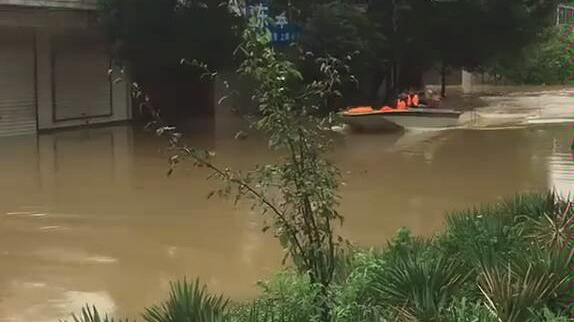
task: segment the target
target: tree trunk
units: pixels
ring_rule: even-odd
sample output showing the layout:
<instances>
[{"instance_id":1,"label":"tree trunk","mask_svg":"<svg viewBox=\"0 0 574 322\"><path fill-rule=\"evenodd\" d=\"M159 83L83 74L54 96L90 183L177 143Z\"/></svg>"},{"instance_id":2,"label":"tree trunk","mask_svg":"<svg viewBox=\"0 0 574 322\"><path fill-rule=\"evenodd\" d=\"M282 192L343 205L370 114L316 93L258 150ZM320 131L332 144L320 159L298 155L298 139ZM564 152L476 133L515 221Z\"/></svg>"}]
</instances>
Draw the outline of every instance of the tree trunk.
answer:
<instances>
[{"instance_id":1,"label":"tree trunk","mask_svg":"<svg viewBox=\"0 0 574 322\"><path fill-rule=\"evenodd\" d=\"M372 75L371 82L371 86L369 90L369 100L379 100L380 98L378 94L379 90L380 87L385 79L385 72L380 68L376 68L376 70Z\"/></svg>"},{"instance_id":2,"label":"tree trunk","mask_svg":"<svg viewBox=\"0 0 574 322\"><path fill-rule=\"evenodd\" d=\"M385 95L383 99L385 105L391 105L395 98L395 72L394 64L392 65L387 67L387 69L384 74L385 74Z\"/></svg>"}]
</instances>

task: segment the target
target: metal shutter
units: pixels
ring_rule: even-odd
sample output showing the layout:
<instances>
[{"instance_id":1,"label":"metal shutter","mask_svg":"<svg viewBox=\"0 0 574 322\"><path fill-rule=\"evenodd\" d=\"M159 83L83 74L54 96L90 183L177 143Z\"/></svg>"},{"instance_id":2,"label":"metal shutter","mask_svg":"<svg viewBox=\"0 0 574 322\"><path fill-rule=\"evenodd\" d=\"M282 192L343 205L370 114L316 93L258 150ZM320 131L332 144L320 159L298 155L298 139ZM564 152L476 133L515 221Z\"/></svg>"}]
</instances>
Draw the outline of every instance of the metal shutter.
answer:
<instances>
[{"instance_id":1,"label":"metal shutter","mask_svg":"<svg viewBox=\"0 0 574 322\"><path fill-rule=\"evenodd\" d=\"M53 74L55 121L60 121L112 115L110 80L108 73L110 65L110 57L104 49L98 47L98 41L90 37L58 36L52 39Z\"/></svg>"},{"instance_id":2,"label":"metal shutter","mask_svg":"<svg viewBox=\"0 0 574 322\"><path fill-rule=\"evenodd\" d=\"M34 36L32 32L11 30L0 32L0 136L27 134L35 133L37 128L36 113L35 78L35 69Z\"/></svg>"}]
</instances>

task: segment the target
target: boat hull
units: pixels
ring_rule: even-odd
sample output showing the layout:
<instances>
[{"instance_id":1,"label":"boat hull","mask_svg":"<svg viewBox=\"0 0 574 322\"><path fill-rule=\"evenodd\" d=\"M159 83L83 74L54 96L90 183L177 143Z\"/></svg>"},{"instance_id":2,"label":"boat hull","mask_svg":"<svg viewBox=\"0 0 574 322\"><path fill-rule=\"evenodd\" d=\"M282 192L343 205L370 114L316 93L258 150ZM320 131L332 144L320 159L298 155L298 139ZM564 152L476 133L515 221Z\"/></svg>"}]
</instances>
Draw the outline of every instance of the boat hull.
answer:
<instances>
[{"instance_id":1,"label":"boat hull","mask_svg":"<svg viewBox=\"0 0 574 322\"><path fill-rule=\"evenodd\" d=\"M388 112L380 116L386 120L406 129L437 129L457 126L462 112L459 111L440 109L416 108L412 108L407 110L400 110Z\"/></svg>"},{"instance_id":2,"label":"boat hull","mask_svg":"<svg viewBox=\"0 0 574 322\"><path fill-rule=\"evenodd\" d=\"M363 114L339 114L343 122L348 125L354 130L367 131L391 131L396 130L401 128L394 123L384 118L381 113L367 113Z\"/></svg>"}]
</instances>

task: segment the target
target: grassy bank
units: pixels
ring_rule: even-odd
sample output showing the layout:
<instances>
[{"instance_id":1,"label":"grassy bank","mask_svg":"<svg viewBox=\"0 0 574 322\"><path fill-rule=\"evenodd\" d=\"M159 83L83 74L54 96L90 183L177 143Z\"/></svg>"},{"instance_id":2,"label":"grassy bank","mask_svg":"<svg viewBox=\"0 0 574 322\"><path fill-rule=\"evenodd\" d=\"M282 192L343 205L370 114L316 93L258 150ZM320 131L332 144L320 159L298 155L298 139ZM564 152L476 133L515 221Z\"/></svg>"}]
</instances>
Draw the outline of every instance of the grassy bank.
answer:
<instances>
[{"instance_id":1,"label":"grassy bank","mask_svg":"<svg viewBox=\"0 0 574 322\"><path fill-rule=\"evenodd\" d=\"M500 203L448 214L444 231L430 238L413 237L407 229L400 229L385 247L367 249L350 247L339 256L335 279L325 299L332 307L332 321L408 321L483 322L568 321L572 315L573 281L572 268L574 211L568 202L551 193L544 195L521 195ZM313 302L319 289L310 283L307 277L287 269L276 274L268 281L260 284L262 294L251 303L235 303L222 296L210 295L198 280L192 283L184 281L174 283L168 299L156 307L146 308L140 320L154 322L223 321L235 322L268 321L294 322L319 321L318 311ZM104 321L121 321L101 317L93 308L88 308L71 321L93 322Z\"/></svg>"}]
</instances>

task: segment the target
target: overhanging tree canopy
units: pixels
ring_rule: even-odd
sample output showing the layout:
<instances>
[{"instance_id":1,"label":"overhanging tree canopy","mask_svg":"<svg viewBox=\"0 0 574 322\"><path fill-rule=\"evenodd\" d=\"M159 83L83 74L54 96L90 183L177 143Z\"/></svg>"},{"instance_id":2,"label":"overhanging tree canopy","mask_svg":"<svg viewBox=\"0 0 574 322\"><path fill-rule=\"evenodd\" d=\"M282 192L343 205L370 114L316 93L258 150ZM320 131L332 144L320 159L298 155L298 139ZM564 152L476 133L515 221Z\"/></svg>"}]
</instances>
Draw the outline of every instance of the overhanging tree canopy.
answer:
<instances>
[{"instance_id":1,"label":"overhanging tree canopy","mask_svg":"<svg viewBox=\"0 0 574 322\"><path fill-rule=\"evenodd\" d=\"M391 98L400 90L422 86L422 74L438 61L448 67L473 69L499 56L509 56L519 53L525 46L534 41L543 29L554 21L552 17L558 0L374 0L368 1L352 0L268 0L277 11L287 10L292 18L305 24L303 47L316 52L343 55L357 50L361 52L361 64L354 64L375 76L376 80L368 83L370 87L369 96L373 99L382 80L387 80L387 98ZM242 22L227 9L229 2L243 2L235 0L100 0L102 23L110 39L122 44L124 56L133 62L138 60L178 62L181 58L196 59L206 63L214 68L231 65L233 52L237 44ZM366 14L349 5L369 2Z\"/></svg>"},{"instance_id":2,"label":"overhanging tree canopy","mask_svg":"<svg viewBox=\"0 0 574 322\"><path fill-rule=\"evenodd\" d=\"M525 46L536 39L541 30L553 22L552 15L558 2L554 0L456 0L450 1L430 0L375 0L370 3L368 13L370 18L379 24L381 33L389 39L391 46L382 55L389 58L390 63L386 66L388 78L395 77L394 90L421 86L422 74L435 62L439 61L450 67L473 69L497 55L518 53Z\"/></svg>"}]
</instances>

